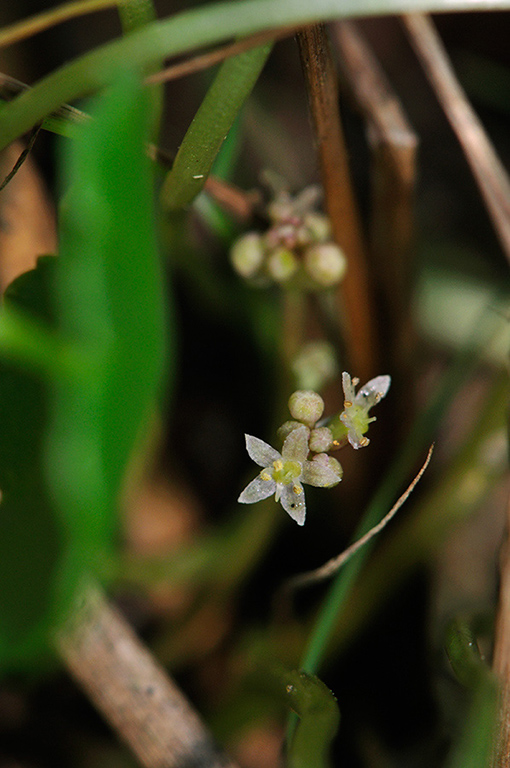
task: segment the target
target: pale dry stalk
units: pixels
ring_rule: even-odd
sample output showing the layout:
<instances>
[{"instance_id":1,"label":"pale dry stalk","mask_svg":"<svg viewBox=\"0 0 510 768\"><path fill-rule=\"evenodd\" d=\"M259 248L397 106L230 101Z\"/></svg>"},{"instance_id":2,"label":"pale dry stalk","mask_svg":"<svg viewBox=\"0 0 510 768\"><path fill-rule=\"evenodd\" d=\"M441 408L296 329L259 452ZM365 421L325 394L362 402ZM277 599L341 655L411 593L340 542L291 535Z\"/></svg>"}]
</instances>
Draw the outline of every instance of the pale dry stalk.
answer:
<instances>
[{"instance_id":1,"label":"pale dry stalk","mask_svg":"<svg viewBox=\"0 0 510 768\"><path fill-rule=\"evenodd\" d=\"M197 768L202 765L211 768L237 768L234 764L220 752L199 717L183 694L140 641L119 612L110 606L98 588L93 587L84 591L73 614L57 638L58 648L68 670L86 694L136 756L144 768Z\"/></svg>"}]
</instances>

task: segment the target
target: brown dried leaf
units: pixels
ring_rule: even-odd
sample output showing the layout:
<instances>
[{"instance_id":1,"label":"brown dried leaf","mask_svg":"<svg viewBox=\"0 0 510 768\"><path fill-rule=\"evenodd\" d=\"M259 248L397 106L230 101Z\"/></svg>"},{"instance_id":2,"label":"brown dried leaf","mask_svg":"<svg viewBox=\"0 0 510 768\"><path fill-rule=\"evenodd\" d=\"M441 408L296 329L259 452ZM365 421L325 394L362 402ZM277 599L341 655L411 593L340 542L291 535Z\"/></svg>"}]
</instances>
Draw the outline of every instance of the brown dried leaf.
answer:
<instances>
[{"instance_id":1,"label":"brown dried leaf","mask_svg":"<svg viewBox=\"0 0 510 768\"><path fill-rule=\"evenodd\" d=\"M57 242L55 212L39 172L30 156L0 194L0 291L4 291L8 284L18 276L34 267L38 256L56 252ZM0 155L0 178L4 178L11 170L23 150L21 142L15 142Z\"/></svg>"}]
</instances>

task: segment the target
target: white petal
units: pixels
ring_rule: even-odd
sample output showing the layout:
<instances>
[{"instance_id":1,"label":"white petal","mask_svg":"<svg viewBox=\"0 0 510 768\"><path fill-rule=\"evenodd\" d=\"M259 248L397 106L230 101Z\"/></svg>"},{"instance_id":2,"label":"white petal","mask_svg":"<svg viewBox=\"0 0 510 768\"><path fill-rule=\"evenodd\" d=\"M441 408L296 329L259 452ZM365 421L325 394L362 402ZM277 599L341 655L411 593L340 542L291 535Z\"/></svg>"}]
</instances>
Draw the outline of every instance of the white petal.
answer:
<instances>
[{"instance_id":1,"label":"white petal","mask_svg":"<svg viewBox=\"0 0 510 768\"><path fill-rule=\"evenodd\" d=\"M344 397L345 401L350 402L354 402L355 396L355 389L352 383L350 374L347 372L342 372L342 385L344 393Z\"/></svg>"},{"instance_id":2,"label":"white petal","mask_svg":"<svg viewBox=\"0 0 510 768\"><path fill-rule=\"evenodd\" d=\"M302 481L307 484L317 487L331 487L339 483L342 478L342 470L340 465L335 461L330 461L331 458L324 453L310 461L305 462L303 466Z\"/></svg>"},{"instance_id":3,"label":"white petal","mask_svg":"<svg viewBox=\"0 0 510 768\"><path fill-rule=\"evenodd\" d=\"M245 434L246 448L251 459L260 466L265 467L271 466L273 462L281 458L280 453L262 440L253 436Z\"/></svg>"},{"instance_id":4,"label":"white petal","mask_svg":"<svg viewBox=\"0 0 510 768\"><path fill-rule=\"evenodd\" d=\"M292 431L284 441L282 451L282 457L286 460L295 461L301 463L306 460L309 452L308 439L309 439L310 431L307 427L303 425Z\"/></svg>"},{"instance_id":5,"label":"white petal","mask_svg":"<svg viewBox=\"0 0 510 768\"><path fill-rule=\"evenodd\" d=\"M370 408L382 399L388 392L391 382L391 377L388 375L380 375L369 381L360 389L355 398L356 404L361 405L367 408Z\"/></svg>"},{"instance_id":6,"label":"white petal","mask_svg":"<svg viewBox=\"0 0 510 768\"><path fill-rule=\"evenodd\" d=\"M243 503L255 503L268 497L274 494L276 490L276 483L272 480L264 480L259 476L252 481L248 485L242 492L238 498L238 502Z\"/></svg>"},{"instance_id":7,"label":"white petal","mask_svg":"<svg viewBox=\"0 0 510 768\"><path fill-rule=\"evenodd\" d=\"M300 482L292 484L279 486L281 494L280 501L285 511L296 521L298 525L304 525L306 514L306 508L305 495ZM300 493L295 492L294 487L300 488Z\"/></svg>"}]
</instances>

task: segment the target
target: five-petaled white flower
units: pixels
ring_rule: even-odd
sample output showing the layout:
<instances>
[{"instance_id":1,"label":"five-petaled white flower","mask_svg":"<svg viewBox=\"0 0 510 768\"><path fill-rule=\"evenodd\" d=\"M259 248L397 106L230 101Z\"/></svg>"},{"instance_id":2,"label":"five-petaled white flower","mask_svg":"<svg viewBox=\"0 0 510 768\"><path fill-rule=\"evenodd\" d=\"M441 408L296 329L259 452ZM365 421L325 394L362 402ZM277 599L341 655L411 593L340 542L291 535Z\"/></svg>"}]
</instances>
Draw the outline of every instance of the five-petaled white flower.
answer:
<instances>
[{"instance_id":1,"label":"five-petaled white flower","mask_svg":"<svg viewBox=\"0 0 510 768\"><path fill-rule=\"evenodd\" d=\"M378 376L365 384L356 394L354 389L359 380L354 379L346 372L342 373L342 383L345 397L344 404L344 410L340 416L340 419L346 428L348 441L356 449L369 445L369 440L365 435L371 422L376 420L376 417L369 417L369 410L387 394L391 383L391 377L387 375Z\"/></svg>"},{"instance_id":2,"label":"five-petaled white flower","mask_svg":"<svg viewBox=\"0 0 510 768\"><path fill-rule=\"evenodd\" d=\"M310 461L306 460L310 449L308 443L310 432L306 426L300 426L292 431L284 441L281 454L265 442L250 435L245 435L248 454L263 470L244 490L237 500L242 503L254 503L275 494L276 501L280 501L286 512L300 525L305 524L306 506L302 483L320 487L331 487L341 481L342 471L340 464L333 458L325 454L319 454Z\"/></svg>"}]
</instances>

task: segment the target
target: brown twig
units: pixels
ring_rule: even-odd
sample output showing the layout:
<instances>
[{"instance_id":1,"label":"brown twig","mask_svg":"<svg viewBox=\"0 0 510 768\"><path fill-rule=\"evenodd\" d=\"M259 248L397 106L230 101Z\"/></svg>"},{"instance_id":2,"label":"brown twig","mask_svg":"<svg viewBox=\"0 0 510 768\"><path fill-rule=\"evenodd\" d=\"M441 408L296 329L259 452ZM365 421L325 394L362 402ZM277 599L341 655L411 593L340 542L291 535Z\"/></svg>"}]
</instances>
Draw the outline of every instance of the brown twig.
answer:
<instances>
[{"instance_id":1,"label":"brown twig","mask_svg":"<svg viewBox=\"0 0 510 768\"><path fill-rule=\"evenodd\" d=\"M198 716L182 693L145 648L119 613L111 607L96 587L84 591L78 606L57 639L59 651L70 673L136 756L144 768L182 768L186 766L206 766L210 768L237 768L230 760L219 752Z\"/></svg>"},{"instance_id":2,"label":"brown twig","mask_svg":"<svg viewBox=\"0 0 510 768\"><path fill-rule=\"evenodd\" d=\"M24 163L33 147L41 127L40 123L32 129L28 138L27 144L21 152L13 166L0 184L0 193L16 174Z\"/></svg>"},{"instance_id":3,"label":"brown twig","mask_svg":"<svg viewBox=\"0 0 510 768\"><path fill-rule=\"evenodd\" d=\"M348 260L348 269L340 288L345 309L347 329L346 337L350 368L363 380L373 376L377 367L376 358L376 342L370 288L370 277L366 261L360 222L349 171L347 154L339 112L336 74L324 26L318 25L308 28L297 35L317 141L327 211L331 221L334 238L344 251Z\"/></svg>"},{"instance_id":4,"label":"brown twig","mask_svg":"<svg viewBox=\"0 0 510 768\"><path fill-rule=\"evenodd\" d=\"M227 58L238 55L246 51L272 41L280 40L295 34L301 27L284 27L277 29L269 30L249 36L238 41L220 47L204 54L200 54L181 62L172 65L147 77L145 81L146 85L153 85L183 77L198 72L222 62Z\"/></svg>"},{"instance_id":5,"label":"brown twig","mask_svg":"<svg viewBox=\"0 0 510 768\"><path fill-rule=\"evenodd\" d=\"M412 275L412 246L414 227L414 195L416 176L418 138L409 123L402 107L374 54L355 23L351 22L338 22L332 26L333 39L339 54L339 60L355 103L366 121L368 142L371 153L371 184L372 200L370 230L370 252L379 290L377 312L385 331L378 339L382 357L395 375L392 387L407 393L407 397L397 397L399 411L395 423L407 424L412 406L412 399L409 395L409 383L414 374L414 358L415 338L410 307Z\"/></svg>"},{"instance_id":6,"label":"brown twig","mask_svg":"<svg viewBox=\"0 0 510 768\"><path fill-rule=\"evenodd\" d=\"M366 533L342 552L318 568L298 575L288 580L283 587L286 593L325 580L333 575L360 549L364 546L389 523L411 494L427 468L433 452L434 444L432 444L422 467L407 489L384 517Z\"/></svg>"},{"instance_id":7,"label":"brown twig","mask_svg":"<svg viewBox=\"0 0 510 768\"><path fill-rule=\"evenodd\" d=\"M493 668L501 682L501 694L498 731L493 768L510 768L510 762L510 498L507 509L507 536L501 556L499 603L496 622L493 661Z\"/></svg>"},{"instance_id":8,"label":"brown twig","mask_svg":"<svg viewBox=\"0 0 510 768\"><path fill-rule=\"evenodd\" d=\"M409 124L402 108L376 58L354 23L342 22L334 25L334 38L337 43L346 75L354 97L368 124L368 137L372 153L374 168L372 252L384 266L381 276L386 277L385 293L390 297L389 305L402 302L409 293L408 280L409 274L408 261L413 225L413 195L416 178L416 155L418 144L417 136Z\"/></svg>"},{"instance_id":9,"label":"brown twig","mask_svg":"<svg viewBox=\"0 0 510 768\"><path fill-rule=\"evenodd\" d=\"M416 53L450 123L461 145L483 197L506 257L510 262L510 181L507 173L498 157L479 120L456 78L444 47L430 18L423 14L412 14L401 17Z\"/></svg>"}]
</instances>

